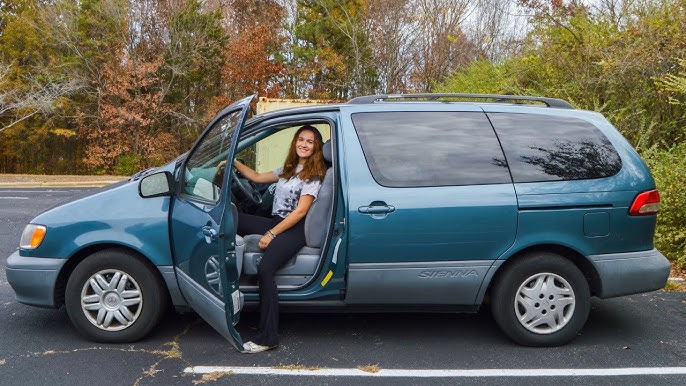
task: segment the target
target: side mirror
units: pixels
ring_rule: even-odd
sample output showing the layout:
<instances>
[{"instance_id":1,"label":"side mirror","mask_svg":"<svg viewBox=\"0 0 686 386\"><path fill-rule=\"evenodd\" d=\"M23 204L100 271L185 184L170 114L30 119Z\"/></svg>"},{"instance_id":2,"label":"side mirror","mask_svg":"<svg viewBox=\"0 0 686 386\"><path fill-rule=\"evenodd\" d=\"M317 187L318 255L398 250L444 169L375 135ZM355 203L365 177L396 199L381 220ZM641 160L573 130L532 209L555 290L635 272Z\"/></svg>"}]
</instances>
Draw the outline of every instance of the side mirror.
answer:
<instances>
[{"instance_id":1,"label":"side mirror","mask_svg":"<svg viewBox=\"0 0 686 386\"><path fill-rule=\"evenodd\" d=\"M172 195L174 191L175 182L171 173L167 171L160 172L149 175L141 179L139 183L139 195L144 198L147 198Z\"/></svg>"}]
</instances>

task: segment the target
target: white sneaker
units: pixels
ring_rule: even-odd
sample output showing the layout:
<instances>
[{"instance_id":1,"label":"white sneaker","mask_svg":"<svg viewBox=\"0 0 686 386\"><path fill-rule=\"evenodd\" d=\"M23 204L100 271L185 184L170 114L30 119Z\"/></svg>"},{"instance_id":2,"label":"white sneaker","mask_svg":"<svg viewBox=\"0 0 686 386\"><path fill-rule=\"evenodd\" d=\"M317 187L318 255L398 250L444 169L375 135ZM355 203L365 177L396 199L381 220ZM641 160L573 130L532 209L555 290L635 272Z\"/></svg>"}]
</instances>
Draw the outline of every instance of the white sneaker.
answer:
<instances>
[{"instance_id":1,"label":"white sneaker","mask_svg":"<svg viewBox=\"0 0 686 386\"><path fill-rule=\"evenodd\" d=\"M278 346L266 346L257 344L251 341L247 341L243 346L244 350L240 352L250 354L257 353L269 350L274 348Z\"/></svg>"}]
</instances>

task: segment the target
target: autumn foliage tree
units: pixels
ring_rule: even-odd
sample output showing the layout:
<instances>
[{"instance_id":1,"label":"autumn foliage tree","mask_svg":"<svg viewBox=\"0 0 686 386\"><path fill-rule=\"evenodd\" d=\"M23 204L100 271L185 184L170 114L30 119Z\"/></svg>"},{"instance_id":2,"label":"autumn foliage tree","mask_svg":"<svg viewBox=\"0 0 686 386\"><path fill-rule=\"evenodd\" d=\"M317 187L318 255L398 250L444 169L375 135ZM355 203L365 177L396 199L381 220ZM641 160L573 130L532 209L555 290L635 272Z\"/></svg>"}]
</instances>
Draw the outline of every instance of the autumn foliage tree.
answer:
<instances>
[{"instance_id":1,"label":"autumn foliage tree","mask_svg":"<svg viewBox=\"0 0 686 386\"><path fill-rule=\"evenodd\" d=\"M98 129L87 131L91 143L86 152L84 163L93 168L100 168L109 172L129 172L133 169L159 164L177 154L178 148L174 135L164 125L165 118L171 113L169 104L164 101L164 93L163 82L159 75L163 61L136 62L124 58L122 62L103 70L103 87L98 114L101 124ZM114 169L109 169L110 165L114 165Z\"/></svg>"},{"instance_id":2,"label":"autumn foliage tree","mask_svg":"<svg viewBox=\"0 0 686 386\"><path fill-rule=\"evenodd\" d=\"M363 0L299 0L297 4L293 34L294 38L291 48L292 60L290 64L295 85L306 85L294 88L301 97L319 99L333 99L342 100L363 94L374 93L377 85L377 74L372 62L372 51L367 22L367 9Z\"/></svg>"},{"instance_id":3,"label":"autumn foliage tree","mask_svg":"<svg viewBox=\"0 0 686 386\"><path fill-rule=\"evenodd\" d=\"M68 117L73 110L69 99L84 91L87 82L75 71L72 61L64 59L65 53L60 46L50 39L46 39L46 32L51 30L45 21L43 9L37 1L1 1L0 8L0 170L16 172L64 172L78 170L82 146Z\"/></svg>"},{"instance_id":4,"label":"autumn foliage tree","mask_svg":"<svg viewBox=\"0 0 686 386\"><path fill-rule=\"evenodd\" d=\"M411 52L411 59L412 67L410 76L417 91L428 92L432 90L434 84L444 80L450 74L476 59L476 50L466 37L461 25L465 21L468 2L459 0L413 0L413 4L418 16L413 24L417 37Z\"/></svg>"},{"instance_id":5,"label":"autumn foliage tree","mask_svg":"<svg viewBox=\"0 0 686 386\"><path fill-rule=\"evenodd\" d=\"M281 84L276 80L284 76L285 64L282 55L286 39L282 23L285 15L285 9L274 0L232 0L226 10L226 21L230 28L228 29L229 41L224 51L226 59L221 67L222 75L222 91L223 103L241 98L252 93L257 93L262 96L277 97L281 94Z\"/></svg>"}]
</instances>

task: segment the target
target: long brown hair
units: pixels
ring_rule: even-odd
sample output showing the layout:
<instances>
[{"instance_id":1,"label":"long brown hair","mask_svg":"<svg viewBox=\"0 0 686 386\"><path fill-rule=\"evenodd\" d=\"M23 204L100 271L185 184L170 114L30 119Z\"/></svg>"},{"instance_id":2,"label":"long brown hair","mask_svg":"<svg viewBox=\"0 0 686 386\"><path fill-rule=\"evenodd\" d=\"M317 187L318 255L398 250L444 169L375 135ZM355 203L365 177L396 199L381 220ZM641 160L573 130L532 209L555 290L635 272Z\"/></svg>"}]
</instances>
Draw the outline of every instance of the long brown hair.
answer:
<instances>
[{"instance_id":1,"label":"long brown hair","mask_svg":"<svg viewBox=\"0 0 686 386\"><path fill-rule=\"evenodd\" d=\"M305 181L314 179L323 180L326 173L326 167L323 156L323 141L321 133L313 125L304 125L296 131L291 142L290 147L283 166L283 170L280 177L287 179L291 178L294 174L298 164L299 158L296 151L297 141L300 134L304 131L311 131L315 137L314 145L312 154L308 158L303 166L303 170L298 173L298 177Z\"/></svg>"}]
</instances>

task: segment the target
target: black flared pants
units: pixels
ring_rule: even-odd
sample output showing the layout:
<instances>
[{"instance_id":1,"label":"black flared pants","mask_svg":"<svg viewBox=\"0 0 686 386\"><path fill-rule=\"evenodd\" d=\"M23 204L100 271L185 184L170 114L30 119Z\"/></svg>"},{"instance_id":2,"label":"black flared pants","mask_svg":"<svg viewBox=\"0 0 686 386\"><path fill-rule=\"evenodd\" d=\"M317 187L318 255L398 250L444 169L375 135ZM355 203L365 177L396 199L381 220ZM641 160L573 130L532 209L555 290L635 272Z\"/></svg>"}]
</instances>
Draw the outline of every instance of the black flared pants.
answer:
<instances>
[{"instance_id":1,"label":"black flared pants","mask_svg":"<svg viewBox=\"0 0 686 386\"><path fill-rule=\"evenodd\" d=\"M278 346L278 326L279 318L277 286L275 280L275 272L295 255L306 243L304 231L304 219L303 219L271 241L264 253L257 270L258 274L260 309L260 322L258 328L258 334L253 338L254 343L267 346ZM242 213L238 215L238 234L242 236L252 234L264 234L284 219L276 215L269 218Z\"/></svg>"}]
</instances>

